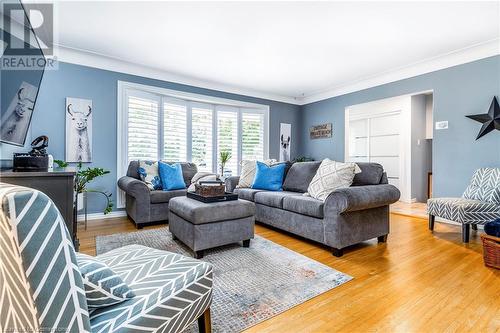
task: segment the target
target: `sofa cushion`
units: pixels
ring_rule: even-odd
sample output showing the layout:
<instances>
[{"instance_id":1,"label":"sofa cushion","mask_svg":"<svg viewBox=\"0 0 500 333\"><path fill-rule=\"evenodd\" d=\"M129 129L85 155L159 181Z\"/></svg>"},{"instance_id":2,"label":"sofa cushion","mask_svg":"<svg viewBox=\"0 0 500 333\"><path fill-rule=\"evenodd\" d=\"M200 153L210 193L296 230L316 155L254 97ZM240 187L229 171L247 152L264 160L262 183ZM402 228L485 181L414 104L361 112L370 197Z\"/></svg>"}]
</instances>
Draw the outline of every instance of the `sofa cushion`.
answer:
<instances>
[{"instance_id":1,"label":"sofa cushion","mask_svg":"<svg viewBox=\"0 0 500 333\"><path fill-rule=\"evenodd\" d=\"M351 162L344 163L330 160L331 159L325 158L321 163L308 188L308 192L311 197L324 201L325 201L328 196L337 189L344 188L351 186L355 173L360 171L356 164Z\"/></svg>"},{"instance_id":2,"label":"sofa cushion","mask_svg":"<svg viewBox=\"0 0 500 333\"><path fill-rule=\"evenodd\" d=\"M262 162L257 161L257 167L255 177L252 184L252 189L260 189L272 191L282 191L282 187L283 181L285 177L285 169L287 168L287 164L281 163L269 166Z\"/></svg>"},{"instance_id":3,"label":"sofa cushion","mask_svg":"<svg viewBox=\"0 0 500 333\"><path fill-rule=\"evenodd\" d=\"M239 200L225 201L212 204L208 204L192 199L185 197L177 197L169 201L169 210L173 213L194 224L204 224L214 222L232 220L253 216L255 212L255 205L249 201L243 200Z\"/></svg>"},{"instance_id":4,"label":"sofa cushion","mask_svg":"<svg viewBox=\"0 0 500 333\"><path fill-rule=\"evenodd\" d=\"M239 181L237 188L250 188L252 184L255 177L256 169L256 160L243 160L241 163L241 169ZM278 162L274 159L269 159L262 162L266 164L267 165L272 165Z\"/></svg>"},{"instance_id":5,"label":"sofa cushion","mask_svg":"<svg viewBox=\"0 0 500 333\"><path fill-rule=\"evenodd\" d=\"M297 192L283 191L266 191L262 192L255 193L254 199L255 203L257 203L272 207L283 208L283 198L290 196L302 196L302 194Z\"/></svg>"},{"instance_id":6,"label":"sofa cushion","mask_svg":"<svg viewBox=\"0 0 500 333\"><path fill-rule=\"evenodd\" d=\"M250 201L254 201L254 197L256 193L264 191L264 190L255 189L247 188L236 188L233 193L237 193L240 200L241 199Z\"/></svg>"},{"instance_id":7,"label":"sofa cushion","mask_svg":"<svg viewBox=\"0 0 500 333\"><path fill-rule=\"evenodd\" d=\"M376 185L380 184L382 179L383 173L384 173L383 166L377 163L357 162L358 167L361 169L361 173L356 173L353 180L352 186Z\"/></svg>"},{"instance_id":8,"label":"sofa cushion","mask_svg":"<svg viewBox=\"0 0 500 333\"><path fill-rule=\"evenodd\" d=\"M90 318L92 332L117 332L150 331L179 332L184 331L189 324L196 320L211 302L212 296L212 264L170 252L153 249L138 245L131 245L116 249L96 257L110 266L135 293L136 297L116 305L98 309L91 313Z\"/></svg>"},{"instance_id":9,"label":"sofa cushion","mask_svg":"<svg viewBox=\"0 0 500 333\"><path fill-rule=\"evenodd\" d=\"M312 179L316 173L322 161L313 161L311 162L297 162L293 164L290 168L286 177L283 184L283 191L289 191L300 192L302 193L307 192L308 187Z\"/></svg>"},{"instance_id":10,"label":"sofa cushion","mask_svg":"<svg viewBox=\"0 0 500 333\"><path fill-rule=\"evenodd\" d=\"M153 203L164 203L169 202L172 198L180 196L185 196L187 191L186 189L180 189L178 190L165 191L159 190L155 191L151 191L150 196L150 202Z\"/></svg>"},{"instance_id":11,"label":"sofa cushion","mask_svg":"<svg viewBox=\"0 0 500 333\"><path fill-rule=\"evenodd\" d=\"M196 164L187 162L180 162L182 170L183 176L184 181L187 188L191 184L191 180L197 172L197 168ZM140 180L140 176L138 172L139 164L139 160L134 160L129 163L126 175ZM177 162L173 162L163 161L165 163L172 164Z\"/></svg>"},{"instance_id":12,"label":"sofa cushion","mask_svg":"<svg viewBox=\"0 0 500 333\"><path fill-rule=\"evenodd\" d=\"M309 196L288 196L284 198L283 203L283 209L289 211L313 217L320 218L324 218L324 202L320 200L315 199Z\"/></svg>"}]
</instances>

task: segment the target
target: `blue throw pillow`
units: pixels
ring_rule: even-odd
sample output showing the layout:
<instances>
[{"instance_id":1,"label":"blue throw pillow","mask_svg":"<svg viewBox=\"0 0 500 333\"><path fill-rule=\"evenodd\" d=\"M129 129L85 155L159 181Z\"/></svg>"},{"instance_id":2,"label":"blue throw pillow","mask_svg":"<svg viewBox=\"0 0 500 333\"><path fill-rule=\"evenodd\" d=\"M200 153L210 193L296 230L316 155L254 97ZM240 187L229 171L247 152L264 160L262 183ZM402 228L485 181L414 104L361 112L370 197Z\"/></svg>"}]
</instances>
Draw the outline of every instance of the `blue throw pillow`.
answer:
<instances>
[{"instance_id":1,"label":"blue throw pillow","mask_svg":"<svg viewBox=\"0 0 500 333\"><path fill-rule=\"evenodd\" d=\"M163 189L165 191L187 188L186 187L183 177L181 165L177 163L170 165L166 163L159 161L159 172Z\"/></svg>"},{"instance_id":2,"label":"blue throw pillow","mask_svg":"<svg viewBox=\"0 0 500 333\"><path fill-rule=\"evenodd\" d=\"M252 189L259 189L273 191L281 191L282 189L283 180L286 167L285 163L278 164L273 166L269 166L264 163L257 161L256 172L252 185Z\"/></svg>"}]
</instances>

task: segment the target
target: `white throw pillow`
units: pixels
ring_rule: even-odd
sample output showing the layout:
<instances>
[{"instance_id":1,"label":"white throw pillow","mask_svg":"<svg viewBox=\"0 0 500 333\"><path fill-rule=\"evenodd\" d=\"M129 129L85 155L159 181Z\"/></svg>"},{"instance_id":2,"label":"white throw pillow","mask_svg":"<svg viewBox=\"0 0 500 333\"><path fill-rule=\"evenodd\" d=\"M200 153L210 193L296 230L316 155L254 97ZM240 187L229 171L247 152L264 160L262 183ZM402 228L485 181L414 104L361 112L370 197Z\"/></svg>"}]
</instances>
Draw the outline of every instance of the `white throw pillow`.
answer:
<instances>
[{"instance_id":1,"label":"white throw pillow","mask_svg":"<svg viewBox=\"0 0 500 333\"><path fill-rule=\"evenodd\" d=\"M356 163L345 163L329 160L331 159L324 159L320 165L308 188L308 192L304 195L308 195L319 200L325 201L328 196L335 190L348 187L352 184L355 174L361 172L360 168L358 167Z\"/></svg>"},{"instance_id":2,"label":"white throw pillow","mask_svg":"<svg viewBox=\"0 0 500 333\"><path fill-rule=\"evenodd\" d=\"M187 192L195 192L195 184L200 182L203 181L216 181L217 179L217 175L209 172L197 172L193 177L191 183L191 184L188 188Z\"/></svg>"},{"instance_id":3,"label":"white throw pillow","mask_svg":"<svg viewBox=\"0 0 500 333\"><path fill-rule=\"evenodd\" d=\"M256 160L243 160L241 163L241 172L238 185L237 184L236 188L250 188L252 185L255 176L256 170ZM273 159L269 159L262 162L266 164L271 165L277 163L277 160Z\"/></svg>"}]
</instances>

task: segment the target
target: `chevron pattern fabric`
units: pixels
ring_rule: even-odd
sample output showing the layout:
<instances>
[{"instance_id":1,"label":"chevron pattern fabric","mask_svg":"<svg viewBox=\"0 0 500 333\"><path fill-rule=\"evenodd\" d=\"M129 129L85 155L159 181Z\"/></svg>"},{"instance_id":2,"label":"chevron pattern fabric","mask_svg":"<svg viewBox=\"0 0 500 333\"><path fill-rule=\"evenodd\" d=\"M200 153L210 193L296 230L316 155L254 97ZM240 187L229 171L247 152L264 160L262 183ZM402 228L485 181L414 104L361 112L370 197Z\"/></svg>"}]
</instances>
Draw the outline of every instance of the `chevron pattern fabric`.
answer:
<instances>
[{"instance_id":1,"label":"chevron pattern fabric","mask_svg":"<svg viewBox=\"0 0 500 333\"><path fill-rule=\"evenodd\" d=\"M72 242L63 220L58 210L49 198L41 192L27 188L0 183L0 247L1 251L0 270L0 331L49 331L90 332L90 324L82 278L79 271Z\"/></svg>"},{"instance_id":2,"label":"chevron pattern fabric","mask_svg":"<svg viewBox=\"0 0 500 333\"><path fill-rule=\"evenodd\" d=\"M500 205L500 168L481 168L476 171L473 176L471 182L464 193L463 198L482 201L487 202L492 202Z\"/></svg>"},{"instance_id":3,"label":"chevron pattern fabric","mask_svg":"<svg viewBox=\"0 0 500 333\"><path fill-rule=\"evenodd\" d=\"M462 196L462 198L433 198L428 200L428 214L437 216L465 224L484 224L500 217L500 169L496 168L483 168L477 170L473 176L471 182Z\"/></svg>"},{"instance_id":4,"label":"chevron pattern fabric","mask_svg":"<svg viewBox=\"0 0 500 333\"><path fill-rule=\"evenodd\" d=\"M132 299L104 308L99 308L91 314L92 332L181 332L201 315L210 306L212 299L212 267L209 263L200 261L177 254L153 249L138 245L132 245L117 249L96 257L107 265L127 283L137 296Z\"/></svg>"},{"instance_id":5,"label":"chevron pattern fabric","mask_svg":"<svg viewBox=\"0 0 500 333\"><path fill-rule=\"evenodd\" d=\"M133 292L122 279L111 270L105 263L101 262L94 257L85 254L77 253L76 255L79 268L82 275L86 296L87 304L90 309L108 306L122 302L135 296Z\"/></svg>"},{"instance_id":6,"label":"chevron pattern fabric","mask_svg":"<svg viewBox=\"0 0 500 333\"><path fill-rule=\"evenodd\" d=\"M500 205L497 204L461 198L435 198L428 200L428 213L432 215L441 217L450 220L464 224L480 224L482 225L495 219L500 217Z\"/></svg>"}]
</instances>

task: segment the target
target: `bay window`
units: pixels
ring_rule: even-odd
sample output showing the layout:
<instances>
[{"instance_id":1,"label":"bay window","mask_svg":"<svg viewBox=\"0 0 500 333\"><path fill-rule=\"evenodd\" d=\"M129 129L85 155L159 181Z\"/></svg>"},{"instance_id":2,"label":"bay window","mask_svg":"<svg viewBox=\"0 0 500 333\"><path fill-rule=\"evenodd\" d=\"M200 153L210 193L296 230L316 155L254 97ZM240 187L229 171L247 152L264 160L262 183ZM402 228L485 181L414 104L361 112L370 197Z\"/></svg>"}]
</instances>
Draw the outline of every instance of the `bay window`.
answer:
<instances>
[{"instance_id":1,"label":"bay window","mask_svg":"<svg viewBox=\"0 0 500 333\"><path fill-rule=\"evenodd\" d=\"M226 176L239 174L241 160L246 159L264 160L268 158L268 106L176 91L118 81L118 178L125 175L129 161L141 159L174 161L175 162L186 161L195 163L200 171L220 173L220 152L225 151L231 153L231 158L225 165L224 172ZM122 199L118 197L118 206L122 205Z\"/></svg>"}]
</instances>

